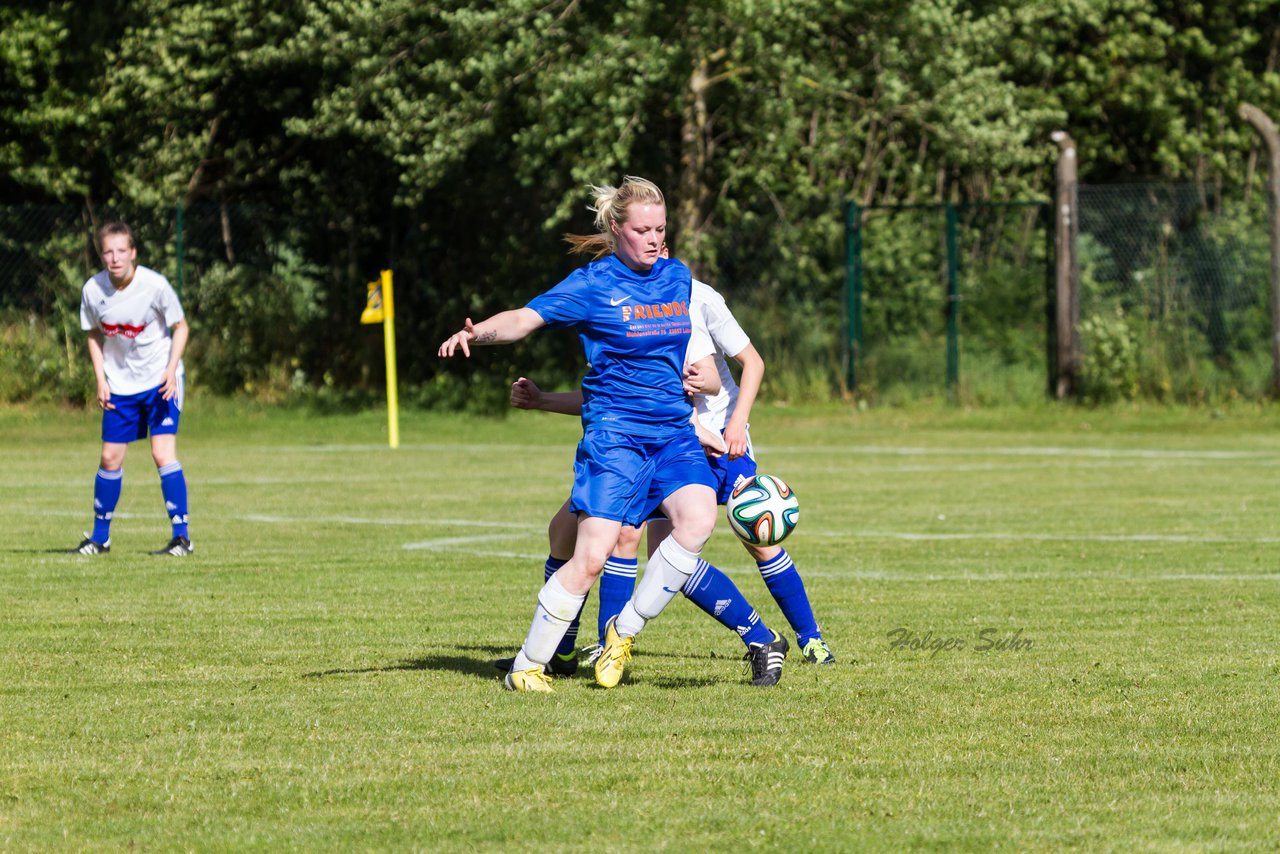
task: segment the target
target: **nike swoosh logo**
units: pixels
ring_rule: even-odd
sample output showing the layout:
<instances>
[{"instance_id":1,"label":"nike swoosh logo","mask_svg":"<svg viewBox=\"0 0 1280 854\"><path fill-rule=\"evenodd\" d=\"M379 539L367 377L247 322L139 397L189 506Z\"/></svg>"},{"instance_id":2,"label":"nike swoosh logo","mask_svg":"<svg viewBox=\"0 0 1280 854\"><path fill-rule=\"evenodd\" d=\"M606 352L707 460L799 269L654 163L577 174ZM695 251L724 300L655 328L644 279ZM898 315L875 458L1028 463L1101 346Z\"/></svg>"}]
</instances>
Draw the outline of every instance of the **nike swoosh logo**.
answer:
<instances>
[{"instance_id":1,"label":"nike swoosh logo","mask_svg":"<svg viewBox=\"0 0 1280 854\"><path fill-rule=\"evenodd\" d=\"M674 594L675 593L679 592L679 589L673 589L663 586L662 589L666 592Z\"/></svg>"},{"instance_id":2,"label":"nike swoosh logo","mask_svg":"<svg viewBox=\"0 0 1280 854\"><path fill-rule=\"evenodd\" d=\"M630 299L630 295L625 295L617 299L610 299L610 305L615 307L626 301Z\"/></svg>"}]
</instances>

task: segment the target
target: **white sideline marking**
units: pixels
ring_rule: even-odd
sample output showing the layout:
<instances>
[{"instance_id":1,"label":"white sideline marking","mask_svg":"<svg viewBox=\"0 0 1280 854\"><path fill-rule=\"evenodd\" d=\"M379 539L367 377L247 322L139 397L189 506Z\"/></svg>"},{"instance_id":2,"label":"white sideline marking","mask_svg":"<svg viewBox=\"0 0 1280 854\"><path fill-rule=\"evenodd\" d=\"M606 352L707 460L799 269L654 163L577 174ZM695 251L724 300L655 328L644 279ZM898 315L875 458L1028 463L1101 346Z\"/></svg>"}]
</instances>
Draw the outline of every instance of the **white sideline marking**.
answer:
<instances>
[{"instance_id":1,"label":"white sideline marking","mask_svg":"<svg viewBox=\"0 0 1280 854\"><path fill-rule=\"evenodd\" d=\"M392 518L378 518L343 516L321 517L293 517L261 514L231 515L234 520L270 524L305 524L310 522L363 525L418 526L429 523L435 526L448 527L466 527L535 530L545 530L546 523L535 524L461 519L431 519L426 516L414 519Z\"/></svg>"},{"instance_id":2,"label":"white sideline marking","mask_svg":"<svg viewBox=\"0 0 1280 854\"><path fill-rule=\"evenodd\" d=\"M853 569L836 571L812 568L806 565L801 571L803 578L854 579L872 581L927 583L948 582L1060 582L1095 580L1112 582L1197 581L1217 582L1250 581L1280 582L1280 573L1159 573L1155 574L1115 573L1093 570L1067 574L1059 573L1010 573L1006 572L982 574L963 572L944 574L933 572L912 573ZM545 561L545 553L527 553L482 549L459 548L453 550L475 556L504 558L533 562ZM721 567L727 575L743 579L758 575L756 571L739 566L729 568ZM454 544L463 545L465 540L485 541L490 538L455 538ZM443 545L444 541L437 541L431 545ZM406 544L403 548L412 548L415 544Z\"/></svg>"},{"instance_id":3,"label":"white sideline marking","mask_svg":"<svg viewBox=\"0 0 1280 854\"><path fill-rule=\"evenodd\" d=\"M1270 544L1280 543L1280 537L1241 537L1164 534L1072 534L983 532L953 533L864 531L835 532L831 531L805 531L805 535L827 538L874 539L892 539L909 541L986 540L1002 541L1133 542L1211 544L1215 543Z\"/></svg>"},{"instance_id":4,"label":"white sideline marking","mask_svg":"<svg viewBox=\"0 0 1280 854\"><path fill-rule=\"evenodd\" d=\"M441 548L448 548L453 546L477 543L487 543L496 540L507 540L520 538L526 536L522 533L499 535L488 534L478 536L442 538L402 544L402 548L408 550L419 550Z\"/></svg>"},{"instance_id":5,"label":"white sideline marking","mask_svg":"<svg viewBox=\"0 0 1280 854\"><path fill-rule=\"evenodd\" d=\"M944 541L1131 542L1207 544L1280 544L1280 536L1264 536L1246 537L1170 534L1062 534L1039 532L1014 533L1010 532L929 532L852 530L838 531L803 529L803 536L844 539L884 539L908 541ZM464 519L445 519L338 516L315 516L299 517L265 514L234 514L220 517L237 521L283 525L338 524L387 526L421 526L499 529L510 531L545 531L546 523L526 523ZM79 511L19 511L9 515L80 517L86 515ZM113 515L117 519L153 519L154 513L119 512ZM516 538L525 534L488 536L504 539Z\"/></svg>"},{"instance_id":6,"label":"white sideline marking","mask_svg":"<svg viewBox=\"0 0 1280 854\"><path fill-rule=\"evenodd\" d=\"M842 453L866 455L909 456L1012 456L1019 457L1036 456L1059 457L1159 459L1274 459L1280 451L1243 451L1196 449L1120 449L1052 447L958 447L952 448L869 446L828 446L758 446L757 457L773 452L798 454L817 453L829 455Z\"/></svg>"},{"instance_id":7,"label":"white sideline marking","mask_svg":"<svg viewBox=\"0 0 1280 854\"><path fill-rule=\"evenodd\" d=\"M506 521L488 521L464 519L431 519L427 517L413 518L337 516L318 516L296 517L266 514L223 514L218 517L237 521L287 525L296 524L303 525L311 523L392 526L421 526L429 523L436 526L486 528L529 531L545 531L547 523L522 523ZM82 517L88 514L81 511L59 510L18 511L9 512L9 516ZM113 519L153 519L157 514L149 512L117 512L113 514Z\"/></svg>"},{"instance_id":8,"label":"white sideline marking","mask_svg":"<svg viewBox=\"0 0 1280 854\"><path fill-rule=\"evenodd\" d=\"M948 447L852 445L756 445L757 456L773 453L838 455L934 456L979 456L983 455L1106 458L1174 459L1273 459L1280 455L1280 450L1241 451L1204 449L1149 449L1001 446ZM527 452L553 451L564 448L558 444L422 443L401 445L400 451L466 451L484 453L496 451ZM386 450L386 444L340 444L342 445L265 446L240 448L243 452L323 454Z\"/></svg>"},{"instance_id":9,"label":"white sideline marking","mask_svg":"<svg viewBox=\"0 0 1280 854\"><path fill-rule=\"evenodd\" d=\"M1235 581L1259 581L1280 582L1280 574L1240 573L1155 573L1151 574L1115 573L1093 570L1067 574L1062 573L1040 574L1034 572L977 574L959 572L954 574L889 572L873 570L850 570L844 571L814 570L807 566L801 569L802 578L857 579L871 581L906 582L1023 582L1032 583L1092 580L1109 582L1192 581L1224 582ZM756 574L749 570L724 570L728 575L745 577Z\"/></svg>"}]
</instances>

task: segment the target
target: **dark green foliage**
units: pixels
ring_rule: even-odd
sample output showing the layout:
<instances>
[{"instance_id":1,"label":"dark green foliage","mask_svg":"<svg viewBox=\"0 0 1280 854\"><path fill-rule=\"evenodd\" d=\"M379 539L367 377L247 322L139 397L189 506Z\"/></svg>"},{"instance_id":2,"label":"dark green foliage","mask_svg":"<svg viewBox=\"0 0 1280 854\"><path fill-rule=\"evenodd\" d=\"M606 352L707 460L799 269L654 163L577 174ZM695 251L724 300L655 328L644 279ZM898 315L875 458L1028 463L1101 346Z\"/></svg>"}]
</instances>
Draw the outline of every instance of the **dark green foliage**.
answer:
<instances>
[{"instance_id":1,"label":"dark green foliage","mask_svg":"<svg viewBox=\"0 0 1280 854\"><path fill-rule=\"evenodd\" d=\"M675 252L730 297L769 363L767 393L827 395L842 385L842 204L1045 199L1052 188L1052 129L1068 129L1079 142L1082 182L1181 178L1233 198L1257 180L1256 141L1234 112L1244 99L1280 113L1278 3L1268 0L1214 6L1149 0L1089 0L1071 5L849 0L665 0L661 2L329 0L276 4L245 0L200 5L169 0L9 4L0 9L0 203L67 203L72 213L26 237L6 219L0 241L0 304L38 311L50 329L67 327L69 284L95 266L84 236L111 211L135 211L147 238L142 260L175 277L175 204L190 212L182 282L196 328L191 362L213 388L378 390L382 383L379 340L356 323L366 283L388 266L397 272L401 378L434 405L459 405L453 386L505 385L524 372L554 383L572 382L584 367L573 335L543 335L523 346L441 364L434 347L464 320L522 304L579 263L564 256L560 233L590 230L585 184L615 182L628 172L652 177L667 190ZM1039 358L1040 340L1027 324L1040 290L1037 258L969 257L962 265L968 299L961 322L1009 365ZM938 335L936 238L902 227L877 248L902 273L901 286L871 294L870 317L906 338ZM1225 349L1208 354L1222 370L1256 323L1236 316L1232 293L1255 285L1236 277L1193 316ZM1033 252L1012 214L1002 226L1009 256ZM20 261L39 272L8 276L5 264ZM1220 254L1221 241L1204 245L1203 264ZM994 225L969 223L964 227L986 235Z\"/></svg>"}]
</instances>

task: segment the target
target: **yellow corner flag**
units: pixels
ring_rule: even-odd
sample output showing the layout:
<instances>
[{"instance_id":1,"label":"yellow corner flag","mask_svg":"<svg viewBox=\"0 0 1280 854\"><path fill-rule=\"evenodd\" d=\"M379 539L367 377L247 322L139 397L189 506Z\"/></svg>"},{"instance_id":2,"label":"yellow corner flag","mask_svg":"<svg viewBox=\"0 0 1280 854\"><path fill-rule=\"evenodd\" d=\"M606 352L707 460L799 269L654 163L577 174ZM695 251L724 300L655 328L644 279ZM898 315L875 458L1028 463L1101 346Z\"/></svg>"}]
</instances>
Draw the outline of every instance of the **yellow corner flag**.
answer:
<instances>
[{"instance_id":1,"label":"yellow corner flag","mask_svg":"<svg viewBox=\"0 0 1280 854\"><path fill-rule=\"evenodd\" d=\"M367 284L368 291L367 302L360 319L361 324L376 324L384 322L383 296L380 282L371 282Z\"/></svg>"},{"instance_id":2,"label":"yellow corner flag","mask_svg":"<svg viewBox=\"0 0 1280 854\"><path fill-rule=\"evenodd\" d=\"M392 272L384 269L380 275L380 281L368 283L368 293L366 306L362 313L360 323L365 324L382 323L384 328L384 345L386 365L389 445L393 449L399 447L397 383Z\"/></svg>"}]
</instances>

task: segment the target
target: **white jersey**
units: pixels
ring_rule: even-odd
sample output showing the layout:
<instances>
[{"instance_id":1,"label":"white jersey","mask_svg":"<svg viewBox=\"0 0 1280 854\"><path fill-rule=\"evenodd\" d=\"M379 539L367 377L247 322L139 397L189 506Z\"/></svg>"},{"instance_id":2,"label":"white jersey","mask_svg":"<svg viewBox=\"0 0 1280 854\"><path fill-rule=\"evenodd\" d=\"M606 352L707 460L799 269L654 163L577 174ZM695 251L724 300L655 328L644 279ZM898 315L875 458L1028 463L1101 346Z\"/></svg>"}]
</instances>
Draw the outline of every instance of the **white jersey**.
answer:
<instances>
[{"instance_id":1,"label":"white jersey","mask_svg":"<svg viewBox=\"0 0 1280 854\"><path fill-rule=\"evenodd\" d=\"M723 431L737 403L739 391L725 359L739 354L750 344L750 340L729 310L723 297L709 285L694 279L691 298L692 331L687 352L687 361L691 363L708 355L714 355L722 389L716 395L698 397L697 412L700 423L708 429L718 433Z\"/></svg>"},{"instance_id":2,"label":"white jersey","mask_svg":"<svg viewBox=\"0 0 1280 854\"><path fill-rule=\"evenodd\" d=\"M171 353L171 327L184 319L184 313L176 293L164 276L146 267L136 266L132 281L122 290L116 290L105 270L90 278L83 286L81 308L81 326L84 331L100 330L103 335L104 370L110 391L114 394L128 395L147 391L161 385ZM184 370L179 362L179 376Z\"/></svg>"}]
</instances>

